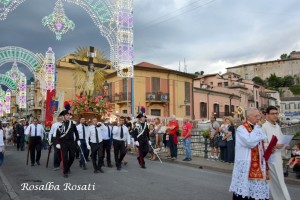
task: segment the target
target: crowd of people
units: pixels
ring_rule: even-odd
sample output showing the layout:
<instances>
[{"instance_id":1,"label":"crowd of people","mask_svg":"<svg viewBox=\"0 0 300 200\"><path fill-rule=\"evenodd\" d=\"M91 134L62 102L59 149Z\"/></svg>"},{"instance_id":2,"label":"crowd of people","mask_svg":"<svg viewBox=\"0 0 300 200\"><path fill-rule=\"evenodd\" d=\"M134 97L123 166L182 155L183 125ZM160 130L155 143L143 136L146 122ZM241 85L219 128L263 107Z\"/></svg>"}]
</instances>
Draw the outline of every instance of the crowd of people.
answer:
<instances>
[{"instance_id":1,"label":"crowd of people","mask_svg":"<svg viewBox=\"0 0 300 200\"><path fill-rule=\"evenodd\" d=\"M64 178L70 175L70 170L75 158L79 159L79 165L83 170L87 170L87 164L91 159L94 173L104 173L102 166L113 167L111 152L113 148L114 160L114 164L117 170L121 170L122 166L127 164L125 158L127 151L135 151L138 155L137 160L141 168L146 168L145 157L149 154L149 160L153 161L158 159L160 152L164 149L167 153L167 159L173 160L177 160L177 148L179 132L179 126L175 116L171 116L168 123L163 125L159 117L148 119L146 115L142 113L137 114L135 121L131 121L131 117L120 117L115 121L111 123L109 119L98 121L98 118L86 119L82 117L77 122L72 119L72 114L68 111L64 109L56 119L48 133L45 132L44 128L35 117L29 125L24 119L20 119L13 124L9 123L5 128L0 127L0 138L4 139L2 144L0 139L0 164L2 164L4 157L4 140L7 145L13 145L20 151L28 150L27 163L30 161L31 166L40 165L41 153L46 140L50 149L49 153L53 148L53 170L62 170ZM184 161L191 161L191 135L192 125L185 119L182 128L182 137L186 151L186 157ZM48 167L49 157L46 163Z\"/></svg>"}]
</instances>

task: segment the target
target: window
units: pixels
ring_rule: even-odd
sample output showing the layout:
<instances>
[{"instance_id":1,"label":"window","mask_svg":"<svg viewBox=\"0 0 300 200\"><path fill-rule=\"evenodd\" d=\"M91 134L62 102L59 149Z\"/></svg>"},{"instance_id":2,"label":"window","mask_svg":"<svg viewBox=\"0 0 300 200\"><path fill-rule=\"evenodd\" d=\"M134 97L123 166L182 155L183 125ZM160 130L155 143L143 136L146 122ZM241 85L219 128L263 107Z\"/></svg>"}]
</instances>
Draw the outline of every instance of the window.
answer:
<instances>
[{"instance_id":1,"label":"window","mask_svg":"<svg viewBox=\"0 0 300 200\"><path fill-rule=\"evenodd\" d=\"M247 74L245 74L245 79L249 79L249 75Z\"/></svg>"},{"instance_id":2,"label":"window","mask_svg":"<svg viewBox=\"0 0 300 200\"><path fill-rule=\"evenodd\" d=\"M300 103L298 103L298 109L300 109Z\"/></svg>"},{"instance_id":3,"label":"window","mask_svg":"<svg viewBox=\"0 0 300 200\"><path fill-rule=\"evenodd\" d=\"M151 109L151 115L154 116L161 116L161 110L159 109Z\"/></svg>"},{"instance_id":4,"label":"window","mask_svg":"<svg viewBox=\"0 0 300 200\"><path fill-rule=\"evenodd\" d=\"M224 87L228 87L228 82L224 82Z\"/></svg>"},{"instance_id":5,"label":"window","mask_svg":"<svg viewBox=\"0 0 300 200\"><path fill-rule=\"evenodd\" d=\"M290 106L287 102L285 105L285 109L288 110L290 109Z\"/></svg>"},{"instance_id":6,"label":"window","mask_svg":"<svg viewBox=\"0 0 300 200\"><path fill-rule=\"evenodd\" d=\"M123 115L124 114L127 114L127 110L122 110Z\"/></svg>"},{"instance_id":7,"label":"window","mask_svg":"<svg viewBox=\"0 0 300 200\"><path fill-rule=\"evenodd\" d=\"M207 118L207 103L203 102L201 102L200 105L200 118Z\"/></svg>"},{"instance_id":8,"label":"window","mask_svg":"<svg viewBox=\"0 0 300 200\"><path fill-rule=\"evenodd\" d=\"M230 114L229 105L225 105L225 109L224 113L225 111L225 116L230 116Z\"/></svg>"},{"instance_id":9,"label":"window","mask_svg":"<svg viewBox=\"0 0 300 200\"><path fill-rule=\"evenodd\" d=\"M215 117L219 117L219 113L220 115L219 110L219 104L215 103L214 105L213 103L213 109Z\"/></svg>"},{"instance_id":10,"label":"window","mask_svg":"<svg viewBox=\"0 0 300 200\"><path fill-rule=\"evenodd\" d=\"M152 92L156 93L159 92L160 92L160 78L156 77L152 77L151 84L152 88Z\"/></svg>"},{"instance_id":11,"label":"window","mask_svg":"<svg viewBox=\"0 0 300 200\"><path fill-rule=\"evenodd\" d=\"M218 82L218 87L222 87L222 82Z\"/></svg>"},{"instance_id":12,"label":"window","mask_svg":"<svg viewBox=\"0 0 300 200\"><path fill-rule=\"evenodd\" d=\"M185 108L185 114L186 116L190 116L190 105L186 105Z\"/></svg>"},{"instance_id":13,"label":"window","mask_svg":"<svg viewBox=\"0 0 300 200\"><path fill-rule=\"evenodd\" d=\"M230 114L232 114L233 111L234 113L234 105L231 105L230 113L231 112Z\"/></svg>"},{"instance_id":14,"label":"window","mask_svg":"<svg viewBox=\"0 0 300 200\"><path fill-rule=\"evenodd\" d=\"M190 102L190 82L185 82L185 101Z\"/></svg>"},{"instance_id":15,"label":"window","mask_svg":"<svg viewBox=\"0 0 300 200\"><path fill-rule=\"evenodd\" d=\"M123 89L122 87L123 91L123 92L127 92L127 83L128 83L126 78L125 77L122 81L122 85Z\"/></svg>"}]
</instances>

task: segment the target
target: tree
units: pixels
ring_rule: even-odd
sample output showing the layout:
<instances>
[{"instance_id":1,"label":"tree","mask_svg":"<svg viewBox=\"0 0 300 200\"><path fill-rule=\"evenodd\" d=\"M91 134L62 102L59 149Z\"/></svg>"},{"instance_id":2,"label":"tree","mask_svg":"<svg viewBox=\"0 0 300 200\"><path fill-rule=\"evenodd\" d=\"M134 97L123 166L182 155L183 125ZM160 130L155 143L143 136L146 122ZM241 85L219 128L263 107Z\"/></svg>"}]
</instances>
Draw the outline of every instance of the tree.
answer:
<instances>
[{"instance_id":1,"label":"tree","mask_svg":"<svg viewBox=\"0 0 300 200\"><path fill-rule=\"evenodd\" d=\"M288 75L282 78L282 86L285 87L289 87L295 84L294 78L292 76Z\"/></svg>"},{"instance_id":2,"label":"tree","mask_svg":"<svg viewBox=\"0 0 300 200\"><path fill-rule=\"evenodd\" d=\"M288 59L288 55L285 53L283 54L281 54L280 58L281 60L285 60Z\"/></svg>"},{"instance_id":3,"label":"tree","mask_svg":"<svg viewBox=\"0 0 300 200\"><path fill-rule=\"evenodd\" d=\"M278 88L283 86L283 82L281 77L277 77L275 73L271 74L269 78L266 79L268 88L278 90Z\"/></svg>"},{"instance_id":4,"label":"tree","mask_svg":"<svg viewBox=\"0 0 300 200\"><path fill-rule=\"evenodd\" d=\"M204 71L198 71L193 74L197 75L203 75L204 73Z\"/></svg>"},{"instance_id":5,"label":"tree","mask_svg":"<svg viewBox=\"0 0 300 200\"><path fill-rule=\"evenodd\" d=\"M260 78L260 77L257 76L252 79L252 80L254 83L259 85L264 86L266 85L265 81Z\"/></svg>"}]
</instances>

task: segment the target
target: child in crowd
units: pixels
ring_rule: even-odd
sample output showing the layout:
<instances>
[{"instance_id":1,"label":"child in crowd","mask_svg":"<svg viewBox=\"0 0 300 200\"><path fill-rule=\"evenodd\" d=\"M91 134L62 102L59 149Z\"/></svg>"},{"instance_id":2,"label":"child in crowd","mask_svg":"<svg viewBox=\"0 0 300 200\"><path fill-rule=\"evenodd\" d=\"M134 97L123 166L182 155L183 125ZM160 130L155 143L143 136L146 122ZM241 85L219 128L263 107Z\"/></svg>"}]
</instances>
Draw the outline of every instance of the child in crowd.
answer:
<instances>
[{"instance_id":1,"label":"child in crowd","mask_svg":"<svg viewBox=\"0 0 300 200\"><path fill-rule=\"evenodd\" d=\"M289 168L294 168L295 165L298 164L300 165L300 143L299 143L297 144L293 147L293 149L292 156L289 161L288 164L291 167Z\"/></svg>"}]
</instances>

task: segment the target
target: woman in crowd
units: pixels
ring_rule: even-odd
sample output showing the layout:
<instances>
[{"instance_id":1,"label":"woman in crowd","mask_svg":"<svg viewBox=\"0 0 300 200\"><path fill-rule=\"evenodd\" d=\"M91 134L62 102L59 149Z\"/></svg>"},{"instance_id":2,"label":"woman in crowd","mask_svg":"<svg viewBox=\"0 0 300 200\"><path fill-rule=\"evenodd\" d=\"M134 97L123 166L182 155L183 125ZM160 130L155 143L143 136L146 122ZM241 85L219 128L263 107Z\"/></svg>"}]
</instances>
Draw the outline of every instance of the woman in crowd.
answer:
<instances>
[{"instance_id":1,"label":"woman in crowd","mask_svg":"<svg viewBox=\"0 0 300 200\"><path fill-rule=\"evenodd\" d=\"M6 144L9 145L11 144L13 138L12 133L13 135L13 128L12 123L10 123L5 127L6 139Z\"/></svg>"},{"instance_id":2,"label":"woman in crowd","mask_svg":"<svg viewBox=\"0 0 300 200\"><path fill-rule=\"evenodd\" d=\"M150 124L149 127L149 134L151 145L155 145L156 141L156 136L154 126L154 124ZM149 147L149 152L151 155L152 156L148 159L153 160L157 159L156 158L156 155L155 155L152 147Z\"/></svg>"},{"instance_id":3,"label":"woman in crowd","mask_svg":"<svg viewBox=\"0 0 300 200\"><path fill-rule=\"evenodd\" d=\"M234 158L235 144L234 137L235 139L235 130L233 122L231 117L225 117L225 122L227 125L227 130L225 130L225 137L222 139L225 139L227 142L226 150L227 150L226 154L226 158L225 162L232 163L234 162Z\"/></svg>"},{"instance_id":4,"label":"woman in crowd","mask_svg":"<svg viewBox=\"0 0 300 200\"><path fill-rule=\"evenodd\" d=\"M161 145L164 132L162 128L162 123L161 125L160 118L158 117L154 119L154 126L156 137L156 148L160 148L158 149L161 150Z\"/></svg>"},{"instance_id":5,"label":"woman in crowd","mask_svg":"<svg viewBox=\"0 0 300 200\"><path fill-rule=\"evenodd\" d=\"M226 122L226 118L224 116L223 121L223 122L220 128L220 136L219 140L218 145L220 149L220 159L222 162L226 162L227 160L227 146L226 137L225 137L228 130L228 125L227 123L229 122Z\"/></svg>"}]
</instances>

